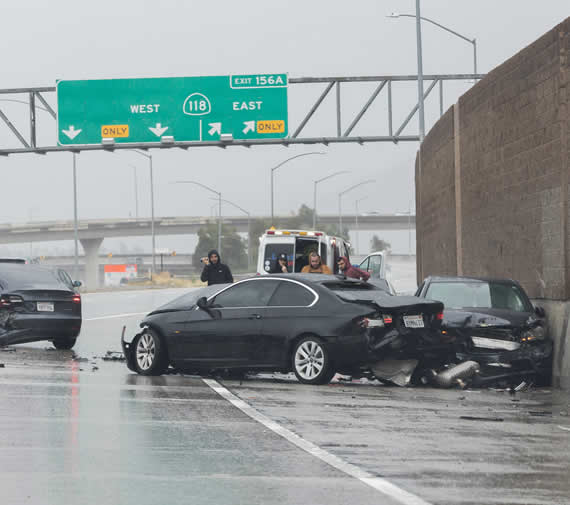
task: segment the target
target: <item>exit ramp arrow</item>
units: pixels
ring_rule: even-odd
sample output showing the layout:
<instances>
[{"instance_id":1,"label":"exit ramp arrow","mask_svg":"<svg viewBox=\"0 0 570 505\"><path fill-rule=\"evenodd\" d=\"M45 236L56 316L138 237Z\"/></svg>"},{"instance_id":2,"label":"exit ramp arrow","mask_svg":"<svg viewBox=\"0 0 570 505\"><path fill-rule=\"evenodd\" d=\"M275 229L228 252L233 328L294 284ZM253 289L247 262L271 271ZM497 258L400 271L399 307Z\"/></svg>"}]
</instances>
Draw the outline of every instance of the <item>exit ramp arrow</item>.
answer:
<instances>
[{"instance_id":1,"label":"exit ramp arrow","mask_svg":"<svg viewBox=\"0 0 570 505\"><path fill-rule=\"evenodd\" d=\"M162 126L161 123L157 123L155 127L149 127L149 130L155 134L156 136L161 137L162 135L169 127L160 127Z\"/></svg>"},{"instance_id":2,"label":"exit ramp arrow","mask_svg":"<svg viewBox=\"0 0 570 505\"><path fill-rule=\"evenodd\" d=\"M210 123L209 126L211 127L209 131L208 130L208 134L212 136L213 135L216 133L219 135L221 135L222 122L218 122L216 123Z\"/></svg>"},{"instance_id":3,"label":"exit ramp arrow","mask_svg":"<svg viewBox=\"0 0 570 505\"><path fill-rule=\"evenodd\" d=\"M80 134L82 130L81 129L75 130L74 126L70 126L68 130L62 130L63 133L71 140L73 140L76 136Z\"/></svg>"},{"instance_id":4,"label":"exit ramp arrow","mask_svg":"<svg viewBox=\"0 0 570 505\"><path fill-rule=\"evenodd\" d=\"M246 127L242 130L244 134L246 134L250 131L254 131L255 129L255 121L248 121L243 123L245 126Z\"/></svg>"}]
</instances>

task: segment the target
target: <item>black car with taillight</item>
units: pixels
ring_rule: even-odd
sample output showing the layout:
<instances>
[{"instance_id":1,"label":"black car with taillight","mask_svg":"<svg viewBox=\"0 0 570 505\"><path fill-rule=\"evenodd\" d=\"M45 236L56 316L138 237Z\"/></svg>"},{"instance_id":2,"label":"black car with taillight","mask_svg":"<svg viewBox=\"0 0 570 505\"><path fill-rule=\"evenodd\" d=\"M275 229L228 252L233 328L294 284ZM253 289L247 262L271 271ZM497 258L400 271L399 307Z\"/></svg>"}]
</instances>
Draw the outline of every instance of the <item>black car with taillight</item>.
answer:
<instances>
[{"instance_id":1,"label":"black car with taillight","mask_svg":"<svg viewBox=\"0 0 570 505\"><path fill-rule=\"evenodd\" d=\"M293 371L301 382L309 384L327 383L337 371L341 373L382 357L388 349L373 349L383 338L397 336L412 346L424 338L440 340L439 326L443 307L442 303L411 297L393 296L376 286L362 281L332 275L310 274L272 274L245 279L234 284L216 285L190 292L148 314L140 324L142 329L131 342L121 341L129 369L144 375L161 375L172 365L177 370L208 373L217 370L266 371Z\"/></svg>"},{"instance_id":2,"label":"black car with taillight","mask_svg":"<svg viewBox=\"0 0 570 505\"><path fill-rule=\"evenodd\" d=\"M0 264L0 346L44 340L52 341L54 346L59 349L72 349L81 330L82 318L81 295L74 289L81 284L72 280L64 270L28 264Z\"/></svg>"}]
</instances>

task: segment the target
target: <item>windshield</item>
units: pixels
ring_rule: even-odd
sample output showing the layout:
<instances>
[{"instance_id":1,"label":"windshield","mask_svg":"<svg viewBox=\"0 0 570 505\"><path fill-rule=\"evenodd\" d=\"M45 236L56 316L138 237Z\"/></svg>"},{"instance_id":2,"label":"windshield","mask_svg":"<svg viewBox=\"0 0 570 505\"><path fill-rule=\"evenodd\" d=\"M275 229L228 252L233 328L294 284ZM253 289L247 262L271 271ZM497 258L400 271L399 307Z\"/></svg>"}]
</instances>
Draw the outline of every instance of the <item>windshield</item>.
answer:
<instances>
[{"instance_id":1,"label":"windshield","mask_svg":"<svg viewBox=\"0 0 570 505\"><path fill-rule=\"evenodd\" d=\"M445 307L451 309L474 308L501 309L519 312L531 312L532 309L527 298L518 286L509 283L487 282L435 282L430 284L426 294L427 298L443 302Z\"/></svg>"}]
</instances>

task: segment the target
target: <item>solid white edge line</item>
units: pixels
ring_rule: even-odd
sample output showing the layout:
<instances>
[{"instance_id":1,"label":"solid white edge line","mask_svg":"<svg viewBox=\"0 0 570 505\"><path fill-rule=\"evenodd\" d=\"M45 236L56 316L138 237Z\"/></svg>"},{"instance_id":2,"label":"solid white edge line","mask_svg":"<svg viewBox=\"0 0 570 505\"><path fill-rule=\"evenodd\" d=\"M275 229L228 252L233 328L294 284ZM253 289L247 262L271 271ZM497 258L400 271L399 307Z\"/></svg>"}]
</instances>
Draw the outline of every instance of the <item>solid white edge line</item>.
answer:
<instances>
[{"instance_id":1,"label":"solid white edge line","mask_svg":"<svg viewBox=\"0 0 570 505\"><path fill-rule=\"evenodd\" d=\"M112 315L103 316L91 318L84 318L83 321L92 321L99 320L116 318L125 317L132 317L137 316L144 315L148 314L148 310L147 312L132 313L128 313Z\"/></svg>"},{"instance_id":2,"label":"solid white edge line","mask_svg":"<svg viewBox=\"0 0 570 505\"><path fill-rule=\"evenodd\" d=\"M369 486L404 505L432 505L432 504L413 494L400 488L383 478L375 476L353 464L347 462L310 442L272 420L229 391L215 380L204 378L202 380L214 391L251 418L257 421L275 433L279 435L306 452L346 474L359 480Z\"/></svg>"}]
</instances>

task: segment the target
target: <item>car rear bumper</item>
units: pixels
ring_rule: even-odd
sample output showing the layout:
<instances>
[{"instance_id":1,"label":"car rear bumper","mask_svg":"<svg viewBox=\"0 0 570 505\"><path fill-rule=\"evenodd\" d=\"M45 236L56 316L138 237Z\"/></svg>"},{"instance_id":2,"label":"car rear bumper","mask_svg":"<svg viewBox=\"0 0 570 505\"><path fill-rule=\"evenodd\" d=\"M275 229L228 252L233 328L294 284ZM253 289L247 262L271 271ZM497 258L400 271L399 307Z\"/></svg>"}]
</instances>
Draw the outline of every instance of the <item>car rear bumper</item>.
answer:
<instances>
[{"instance_id":1,"label":"car rear bumper","mask_svg":"<svg viewBox=\"0 0 570 505\"><path fill-rule=\"evenodd\" d=\"M81 331L82 319L81 315L69 314L25 314L13 313L10 318L9 329L16 330L27 330L29 334L39 339L59 337L77 337Z\"/></svg>"}]
</instances>

